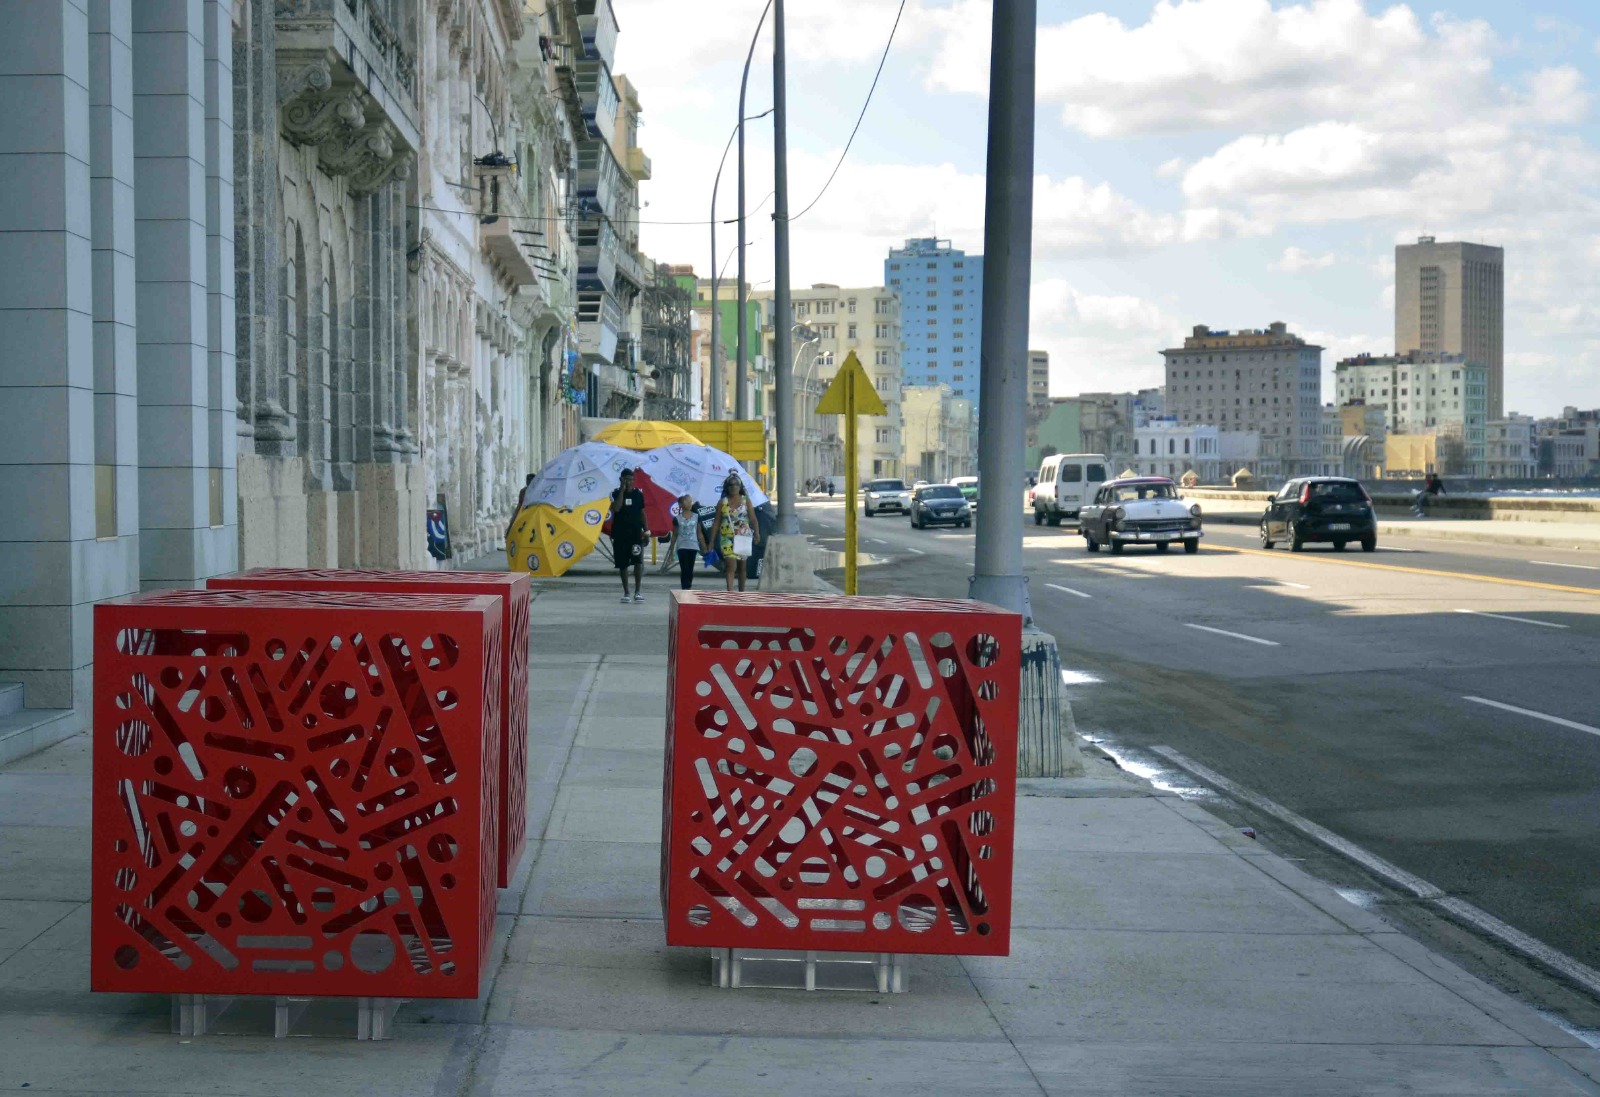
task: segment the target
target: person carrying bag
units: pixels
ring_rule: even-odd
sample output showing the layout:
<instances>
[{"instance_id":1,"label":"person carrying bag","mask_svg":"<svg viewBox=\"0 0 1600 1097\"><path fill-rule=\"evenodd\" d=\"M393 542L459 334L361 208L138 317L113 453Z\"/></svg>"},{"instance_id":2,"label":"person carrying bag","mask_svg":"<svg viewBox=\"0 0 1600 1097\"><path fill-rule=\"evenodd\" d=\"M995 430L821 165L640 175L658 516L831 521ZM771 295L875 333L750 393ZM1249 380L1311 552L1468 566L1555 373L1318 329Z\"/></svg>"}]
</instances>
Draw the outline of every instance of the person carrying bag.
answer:
<instances>
[{"instance_id":1,"label":"person carrying bag","mask_svg":"<svg viewBox=\"0 0 1600 1097\"><path fill-rule=\"evenodd\" d=\"M736 578L739 592L746 590L746 561L759 537L758 527L752 521L751 509L743 491L743 484L735 473L725 483L722 497L718 504L716 521L717 541L716 547L724 563L726 590L732 592Z\"/></svg>"}]
</instances>

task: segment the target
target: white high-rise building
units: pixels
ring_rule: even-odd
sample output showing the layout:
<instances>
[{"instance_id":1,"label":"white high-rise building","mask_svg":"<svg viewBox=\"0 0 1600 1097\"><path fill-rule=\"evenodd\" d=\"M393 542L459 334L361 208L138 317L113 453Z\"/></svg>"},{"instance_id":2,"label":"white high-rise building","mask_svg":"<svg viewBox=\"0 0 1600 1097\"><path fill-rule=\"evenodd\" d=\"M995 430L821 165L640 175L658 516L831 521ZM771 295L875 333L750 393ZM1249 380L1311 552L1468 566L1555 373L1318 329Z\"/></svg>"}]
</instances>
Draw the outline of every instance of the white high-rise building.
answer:
<instances>
[{"instance_id":1,"label":"white high-rise building","mask_svg":"<svg viewBox=\"0 0 1600 1097\"><path fill-rule=\"evenodd\" d=\"M1216 331L1197 325L1182 347L1161 351L1166 361L1165 413L1181 424L1212 424L1222 431L1254 431L1261 436L1260 473L1268 478L1316 474L1321 462L1321 349L1288 332L1285 324L1277 322L1262 330Z\"/></svg>"},{"instance_id":2,"label":"white high-rise building","mask_svg":"<svg viewBox=\"0 0 1600 1097\"><path fill-rule=\"evenodd\" d=\"M1389 431L1401 435L1438 435L1459 439L1462 452L1454 459L1441 452L1440 463L1444 472L1484 475L1488 390L1488 369L1468 362L1462 355L1430 352L1413 352L1402 355L1377 357L1365 355L1343 360L1335 366L1337 402L1341 406L1357 402L1387 409Z\"/></svg>"}]
</instances>

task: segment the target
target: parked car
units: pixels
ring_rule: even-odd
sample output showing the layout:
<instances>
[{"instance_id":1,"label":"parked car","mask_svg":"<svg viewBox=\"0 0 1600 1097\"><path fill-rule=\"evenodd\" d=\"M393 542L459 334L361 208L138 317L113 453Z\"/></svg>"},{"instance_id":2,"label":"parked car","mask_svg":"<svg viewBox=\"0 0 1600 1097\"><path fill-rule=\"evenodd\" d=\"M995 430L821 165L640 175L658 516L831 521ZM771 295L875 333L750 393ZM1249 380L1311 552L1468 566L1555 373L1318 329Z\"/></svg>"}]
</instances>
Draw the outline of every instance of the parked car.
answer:
<instances>
[{"instance_id":1,"label":"parked car","mask_svg":"<svg viewBox=\"0 0 1600 1097\"><path fill-rule=\"evenodd\" d=\"M979 479L975 476L959 476L951 478L950 485L958 489L971 509L976 509L979 501Z\"/></svg>"},{"instance_id":2,"label":"parked car","mask_svg":"<svg viewBox=\"0 0 1600 1097\"><path fill-rule=\"evenodd\" d=\"M1047 522L1052 526L1058 526L1063 518L1077 518L1083 506L1093 499L1101 484L1107 480L1108 458L1100 454L1049 455L1042 462L1032 494L1032 504L1036 526Z\"/></svg>"},{"instance_id":3,"label":"parked car","mask_svg":"<svg viewBox=\"0 0 1600 1097\"><path fill-rule=\"evenodd\" d=\"M911 492L901 479L873 479L866 484L864 492L865 500L864 505L865 515L871 517L883 511L894 511L900 513L909 513L911 505Z\"/></svg>"},{"instance_id":4,"label":"parked car","mask_svg":"<svg viewBox=\"0 0 1600 1097\"><path fill-rule=\"evenodd\" d=\"M971 511L959 488L949 484L923 486L914 490L911 504L910 521L913 528L921 529L930 524L948 523L966 527L970 527L972 518Z\"/></svg>"},{"instance_id":5,"label":"parked car","mask_svg":"<svg viewBox=\"0 0 1600 1097\"><path fill-rule=\"evenodd\" d=\"M1376 519L1370 497L1357 480L1339 477L1314 477L1289 480L1273 498L1263 515L1260 528L1260 544L1268 550L1281 541L1289 541L1292 551L1300 551L1307 542L1331 542L1336 550L1343 550L1348 542L1359 541L1364 552L1373 552L1376 547Z\"/></svg>"},{"instance_id":6,"label":"parked car","mask_svg":"<svg viewBox=\"0 0 1600 1097\"><path fill-rule=\"evenodd\" d=\"M929 485L929 481L923 479L919 479L913 482L912 488L913 492L918 489Z\"/></svg>"},{"instance_id":7,"label":"parked car","mask_svg":"<svg viewBox=\"0 0 1600 1097\"><path fill-rule=\"evenodd\" d=\"M1120 554L1128 544L1153 544L1158 552L1166 552L1173 543L1181 542L1188 553L1198 553L1202 530L1201 507L1184 503L1175 483L1171 479L1156 477L1138 477L1107 481L1097 491L1091 502L1080 509L1079 522L1088 552L1096 552L1105 544L1113 554Z\"/></svg>"}]
</instances>

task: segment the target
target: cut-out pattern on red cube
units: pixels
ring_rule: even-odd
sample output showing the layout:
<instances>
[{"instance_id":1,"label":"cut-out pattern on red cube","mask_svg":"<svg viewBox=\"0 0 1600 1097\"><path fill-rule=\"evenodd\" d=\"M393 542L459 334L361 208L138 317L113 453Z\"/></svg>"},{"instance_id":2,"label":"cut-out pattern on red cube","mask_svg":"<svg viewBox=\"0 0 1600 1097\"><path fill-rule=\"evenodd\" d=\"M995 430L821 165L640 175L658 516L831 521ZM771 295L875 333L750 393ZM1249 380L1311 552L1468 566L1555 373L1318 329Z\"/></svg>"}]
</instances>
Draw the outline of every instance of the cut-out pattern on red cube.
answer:
<instances>
[{"instance_id":1,"label":"cut-out pattern on red cube","mask_svg":"<svg viewBox=\"0 0 1600 1097\"><path fill-rule=\"evenodd\" d=\"M527 824L528 673L531 582L528 574L499 572L400 571L373 569L320 569L262 568L206 581L209 589L286 589L384 592L402 594L486 595L502 597L503 651L500 752L502 769L499 829L501 850L497 884L507 888L525 852Z\"/></svg>"},{"instance_id":2,"label":"cut-out pattern on red cube","mask_svg":"<svg viewBox=\"0 0 1600 1097\"><path fill-rule=\"evenodd\" d=\"M496 893L501 607L493 598L268 591L169 591L118 599L95 606L91 949L91 987L100 991L285 995L475 998L493 938Z\"/></svg>"},{"instance_id":3,"label":"cut-out pattern on red cube","mask_svg":"<svg viewBox=\"0 0 1600 1097\"><path fill-rule=\"evenodd\" d=\"M1003 955L1009 952L1021 617L982 603L917 599L673 592L661 888L669 945L880 952Z\"/></svg>"}]
</instances>

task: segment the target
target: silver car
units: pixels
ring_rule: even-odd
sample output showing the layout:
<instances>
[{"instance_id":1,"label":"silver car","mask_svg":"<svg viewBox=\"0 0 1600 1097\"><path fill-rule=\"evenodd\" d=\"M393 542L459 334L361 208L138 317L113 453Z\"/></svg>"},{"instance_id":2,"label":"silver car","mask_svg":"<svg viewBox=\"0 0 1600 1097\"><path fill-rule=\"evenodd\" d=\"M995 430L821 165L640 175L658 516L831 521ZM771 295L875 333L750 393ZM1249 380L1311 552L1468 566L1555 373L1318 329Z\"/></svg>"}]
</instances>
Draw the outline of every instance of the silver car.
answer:
<instances>
[{"instance_id":1,"label":"silver car","mask_svg":"<svg viewBox=\"0 0 1600 1097\"><path fill-rule=\"evenodd\" d=\"M911 505L911 492L902 479L873 479L866 484L864 505L865 515L871 517L883 512L909 513Z\"/></svg>"}]
</instances>

